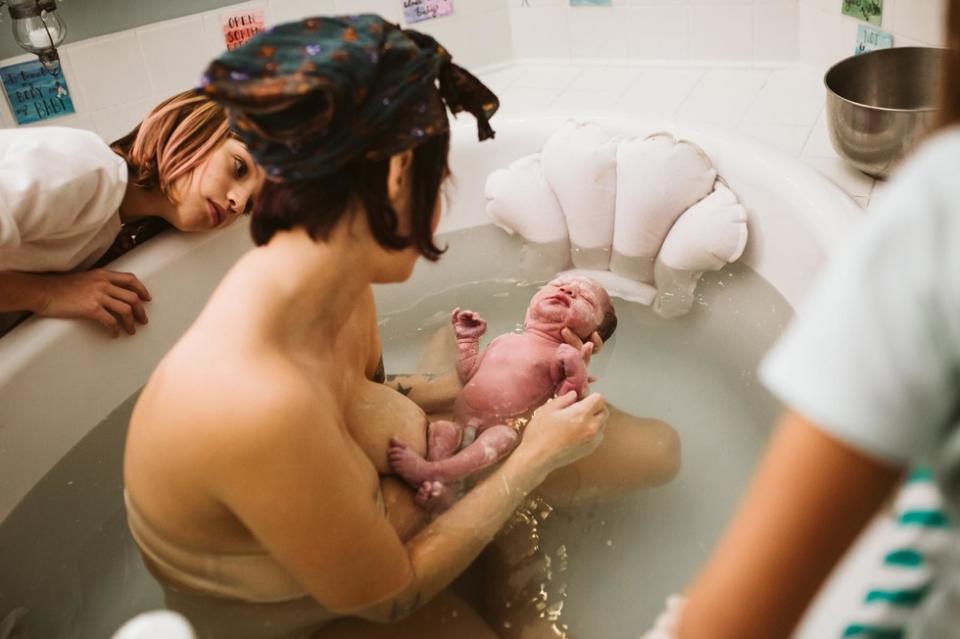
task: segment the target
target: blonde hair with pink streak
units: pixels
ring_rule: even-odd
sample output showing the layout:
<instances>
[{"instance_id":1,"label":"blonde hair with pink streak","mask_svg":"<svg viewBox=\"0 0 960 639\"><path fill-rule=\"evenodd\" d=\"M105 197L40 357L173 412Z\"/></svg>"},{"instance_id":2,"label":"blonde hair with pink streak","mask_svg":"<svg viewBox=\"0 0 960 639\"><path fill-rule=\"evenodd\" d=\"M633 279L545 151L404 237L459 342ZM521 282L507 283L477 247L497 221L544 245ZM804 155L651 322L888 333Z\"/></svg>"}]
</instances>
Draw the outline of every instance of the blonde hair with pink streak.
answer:
<instances>
[{"instance_id":1,"label":"blonde hair with pink streak","mask_svg":"<svg viewBox=\"0 0 960 639\"><path fill-rule=\"evenodd\" d=\"M175 196L170 187L180 178L189 175L207 156L230 136L227 117L222 107L208 98L189 90L173 96L157 105L144 120L128 134L111 144L111 148L125 159L130 171L129 178L132 183L146 190L158 188L173 201Z\"/></svg>"}]
</instances>

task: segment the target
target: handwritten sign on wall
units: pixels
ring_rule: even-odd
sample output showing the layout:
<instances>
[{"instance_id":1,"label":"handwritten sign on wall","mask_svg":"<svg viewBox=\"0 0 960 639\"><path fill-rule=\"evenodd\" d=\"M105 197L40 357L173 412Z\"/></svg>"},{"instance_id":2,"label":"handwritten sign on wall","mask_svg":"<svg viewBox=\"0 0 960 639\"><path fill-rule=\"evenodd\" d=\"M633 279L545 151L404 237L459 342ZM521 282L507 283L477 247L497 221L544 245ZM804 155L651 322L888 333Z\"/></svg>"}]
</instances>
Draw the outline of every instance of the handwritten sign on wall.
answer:
<instances>
[{"instance_id":1,"label":"handwritten sign on wall","mask_svg":"<svg viewBox=\"0 0 960 639\"><path fill-rule=\"evenodd\" d=\"M11 108L18 125L33 123L74 113L75 111L63 72L52 74L43 67L38 60L0 67L0 77Z\"/></svg>"},{"instance_id":2,"label":"handwritten sign on wall","mask_svg":"<svg viewBox=\"0 0 960 639\"><path fill-rule=\"evenodd\" d=\"M224 39L228 52L235 49L259 33L265 30L264 14L262 9L255 9L250 11L236 12L224 15L222 21Z\"/></svg>"},{"instance_id":3,"label":"handwritten sign on wall","mask_svg":"<svg viewBox=\"0 0 960 639\"><path fill-rule=\"evenodd\" d=\"M453 13L453 7L452 0L402 0L403 4L404 19L407 24L449 15Z\"/></svg>"}]
</instances>

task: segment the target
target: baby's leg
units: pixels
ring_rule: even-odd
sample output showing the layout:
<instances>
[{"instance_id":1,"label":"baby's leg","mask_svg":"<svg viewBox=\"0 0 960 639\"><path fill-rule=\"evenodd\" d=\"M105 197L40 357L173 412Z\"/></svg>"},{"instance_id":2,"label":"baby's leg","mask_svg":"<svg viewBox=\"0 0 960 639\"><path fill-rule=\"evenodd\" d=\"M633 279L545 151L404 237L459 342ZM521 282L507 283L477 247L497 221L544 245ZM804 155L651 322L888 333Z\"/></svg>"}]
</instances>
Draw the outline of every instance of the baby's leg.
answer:
<instances>
[{"instance_id":1,"label":"baby's leg","mask_svg":"<svg viewBox=\"0 0 960 639\"><path fill-rule=\"evenodd\" d=\"M448 458L454 454L462 441L463 433L463 428L454 421L444 420L437 420L430 423L428 427L428 460L436 461Z\"/></svg>"},{"instance_id":2,"label":"baby's leg","mask_svg":"<svg viewBox=\"0 0 960 639\"><path fill-rule=\"evenodd\" d=\"M391 467L410 484L419 487L426 481L437 481L446 482L467 477L494 464L501 459L515 447L519 436L514 429L504 425L498 425L485 429L473 443L449 458L435 461L426 460L402 442L392 439L389 454Z\"/></svg>"}]
</instances>

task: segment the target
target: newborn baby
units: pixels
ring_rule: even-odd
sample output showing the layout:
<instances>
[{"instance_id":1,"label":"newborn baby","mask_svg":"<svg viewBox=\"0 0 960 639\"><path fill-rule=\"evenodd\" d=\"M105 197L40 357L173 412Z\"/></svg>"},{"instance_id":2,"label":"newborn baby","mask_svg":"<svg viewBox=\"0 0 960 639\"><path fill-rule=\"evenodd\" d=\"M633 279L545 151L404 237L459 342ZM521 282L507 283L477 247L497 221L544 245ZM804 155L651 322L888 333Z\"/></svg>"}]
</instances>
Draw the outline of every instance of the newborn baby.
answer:
<instances>
[{"instance_id":1,"label":"newborn baby","mask_svg":"<svg viewBox=\"0 0 960 639\"><path fill-rule=\"evenodd\" d=\"M597 283L585 277L561 276L548 283L534 295L527 310L523 332L502 335L493 340L481 355L478 342L486 329L486 323L476 312L454 309L451 319L458 346L457 371L463 386L454 403L454 421L438 420L429 424L426 460L397 439L390 440L389 461L395 472L418 490L417 502L434 511L448 507L454 494L448 483L469 476L498 462L517 445L522 427L534 410L552 397L574 391L583 398L588 382L587 367L594 346L588 339L595 330L604 341L611 336L618 322L607 292ZM560 334L566 326L586 342L580 351L565 342Z\"/></svg>"}]
</instances>

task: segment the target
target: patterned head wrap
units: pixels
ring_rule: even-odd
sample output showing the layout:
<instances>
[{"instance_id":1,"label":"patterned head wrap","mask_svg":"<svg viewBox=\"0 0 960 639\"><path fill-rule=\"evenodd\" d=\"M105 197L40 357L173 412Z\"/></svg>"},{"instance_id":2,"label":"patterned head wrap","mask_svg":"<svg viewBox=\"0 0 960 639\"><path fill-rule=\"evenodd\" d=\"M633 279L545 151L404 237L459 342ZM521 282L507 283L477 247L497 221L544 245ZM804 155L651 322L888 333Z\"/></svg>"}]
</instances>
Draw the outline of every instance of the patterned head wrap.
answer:
<instances>
[{"instance_id":1,"label":"patterned head wrap","mask_svg":"<svg viewBox=\"0 0 960 639\"><path fill-rule=\"evenodd\" d=\"M227 107L232 127L273 181L292 181L329 176L356 159L381 160L416 146L428 137L449 131L446 107L455 114L466 109L477 118L480 141L495 136L488 120L500 106L497 97L473 75L451 62L451 55L430 36L394 25L373 14L342 17L316 17L277 26L213 61L202 78L200 91Z\"/></svg>"}]
</instances>

